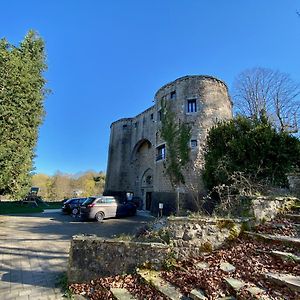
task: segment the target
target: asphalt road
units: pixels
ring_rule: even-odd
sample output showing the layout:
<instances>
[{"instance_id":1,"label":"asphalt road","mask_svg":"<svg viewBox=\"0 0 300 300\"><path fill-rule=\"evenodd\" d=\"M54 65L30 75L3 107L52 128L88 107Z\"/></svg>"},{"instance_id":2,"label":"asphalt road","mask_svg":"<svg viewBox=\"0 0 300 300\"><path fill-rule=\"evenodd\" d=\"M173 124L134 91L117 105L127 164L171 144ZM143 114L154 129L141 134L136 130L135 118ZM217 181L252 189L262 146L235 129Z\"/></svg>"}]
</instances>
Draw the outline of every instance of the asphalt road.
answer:
<instances>
[{"instance_id":1,"label":"asphalt road","mask_svg":"<svg viewBox=\"0 0 300 300\"><path fill-rule=\"evenodd\" d=\"M103 223L91 222L82 222L77 219L58 213L41 213L43 214L25 215L18 215L0 216L0 300L13 299L62 299L62 295L60 289L56 287L57 280L60 278L62 273L66 272L70 241L73 235L84 234L95 234L98 236L110 238L115 235L134 233L138 228L149 221L149 217L143 216L137 216L125 218L113 219L106 219Z\"/></svg>"}]
</instances>

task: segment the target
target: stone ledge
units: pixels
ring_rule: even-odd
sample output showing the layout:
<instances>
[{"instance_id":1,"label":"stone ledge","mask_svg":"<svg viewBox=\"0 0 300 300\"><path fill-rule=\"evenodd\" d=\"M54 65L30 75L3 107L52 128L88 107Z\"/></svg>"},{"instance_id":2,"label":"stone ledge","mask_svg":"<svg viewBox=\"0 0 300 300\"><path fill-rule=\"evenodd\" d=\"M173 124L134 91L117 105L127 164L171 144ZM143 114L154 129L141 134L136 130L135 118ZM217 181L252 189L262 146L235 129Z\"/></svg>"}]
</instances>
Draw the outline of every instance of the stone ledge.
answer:
<instances>
[{"instance_id":1,"label":"stone ledge","mask_svg":"<svg viewBox=\"0 0 300 300\"><path fill-rule=\"evenodd\" d=\"M187 222L192 223L213 224L213 225L218 224L218 222L226 221L234 223L239 223L237 224L248 222L254 220L254 218L226 218L202 217L198 217L200 218L194 217L168 217L167 220L168 222L173 223L183 223Z\"/></svg>"},{"instance_id":2,"label":"stone ledge","mask_svg":"<svg viewBox=\"0 0 300 300\"><path fill-rule=\"evenodd\" d=\"M83 241L100 242L104 244L111 244L113 245L120 244L128 246L144 246L148 248L159 248L168 249L169 247L170 246L161 243L155 242L146 242L132 241L111 239L105 238L106 239L96 236L88 235L90 236L80 235L74 235L72 238L73 241Z\"/></svg>"}]
</instances>

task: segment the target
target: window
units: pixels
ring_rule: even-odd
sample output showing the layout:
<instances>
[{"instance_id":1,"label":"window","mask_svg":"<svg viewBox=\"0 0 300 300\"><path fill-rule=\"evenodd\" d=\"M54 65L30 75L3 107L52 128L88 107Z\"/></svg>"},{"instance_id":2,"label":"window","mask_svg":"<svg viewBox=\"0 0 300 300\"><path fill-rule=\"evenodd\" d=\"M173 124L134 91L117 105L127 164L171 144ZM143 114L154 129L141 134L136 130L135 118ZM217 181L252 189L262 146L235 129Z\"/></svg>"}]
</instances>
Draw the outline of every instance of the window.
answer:
<instances>
[{"instance_id":1,"label":"window","mask_svg":"<svg viewBox=\"0 0 300 300\"><path fill-rule=\"evenodd\" d=\"M150 116L150 119L153 120L154 116L153 117L153 112Z\"/></svg>"},{"instance_id":2,"label":"window","mask_svg":"<svg viewBox=\"0 0 300 300\"><path fill-rule=\"evenodd\" d=\"M160 145L162 146L157 147L157 152L156 161L163 160L164 160L166 156L166 152L165 145Z\"/></svg>"},{"instance_id":3,"label":"window","mask_svg":"<svg viewBox=\"0 0 300 300\"><path fill-rule=\"evenodd\" d=\"M150 175L148 175L145 180L148 185L152 184L152 176Z\"/></svg>"},{"instance_id":4,"label":"window","mask_svg":"<svg viewBox=\"0 0 300 300\"><path fill-rule=\"evenodd\" d=\"M176 99L176 91L172 91L170 94L170 99Z\"/></svg>"},{"instance_id":5,"label":"window","mask_svg":"<svg viewBox=\"0 0 300 300\"><path fill-rule=\"evenodd\" d=\"M197 148L197 140L193 139L194 140L191 140L190 144L191 142L191 149L193 149Z\"/></svg>"},{"instance_id":6,"label":"window","mask_svg":"<svg viewBox=\"0 0 300 300\"><path fill-rule=\"evenodd\" d=\"M160 109L158 112L158 113L157 117L158 121L162 121L161 120L162 113Z\"/></svg>"},{"instance_id":7,"label":"window","mask_svg":"<svg viewBox=\"0 0 300 300\"><path fill-rule=\"evenodd\" d=\"M114 198L110 197L104 197L102 200L103 203L115 203L116 202Z\"/></svg>"},{"instance_id":8,"label":"window","mask_svg":"<svg viewBox=\"0 0 300 300\"><path fill-rule=\"evenodd\" d=\"M196 99L190 99L192 100L188 100L187 103L187 112L191 113L192 112L197 112L197 106Z\"/></svg>"},{"instance_id":9,"label":"window","mask_svg":"<svg viewBox=\"0 0 300 300\"><path fill-rule=\"evenodd\" d=\"M127 128L127 124L124 124L123 127L123 129Z\"/></svg>"},{"instance_id":10,"label":"window","mask_svg":"<svg viewBox=\"0 0 300 300\"><path fill-rule=\"evenodd\" d=\"M139 127L138 126L138 122L135 122L134 125L135 128Z\"/></svg>"}]
</instances>

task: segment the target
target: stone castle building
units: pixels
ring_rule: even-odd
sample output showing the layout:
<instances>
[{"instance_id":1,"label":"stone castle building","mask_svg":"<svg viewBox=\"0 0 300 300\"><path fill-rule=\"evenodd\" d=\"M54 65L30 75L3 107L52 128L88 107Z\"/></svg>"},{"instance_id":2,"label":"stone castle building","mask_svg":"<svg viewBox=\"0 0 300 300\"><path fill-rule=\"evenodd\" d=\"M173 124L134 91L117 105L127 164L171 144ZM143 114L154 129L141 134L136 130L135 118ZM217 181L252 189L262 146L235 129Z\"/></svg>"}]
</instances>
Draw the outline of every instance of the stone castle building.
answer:
<instances>
[{"instance_id":1,"label":"stone castle building","mask_svg":"<svg viewBox=\"0 0 300 300\"><path fill-rule=\"evenodd\" d=\"M203 148L208 129L214 125L216 121L230 119L232 115L232 104L226 84L219 79L209 76L186 76L177 79L161 87L155 95L154 105L132 118L124 118L112 123L111 128L108 162L105 190L105 194L116 195L124 195L127 191L132 193L143 200L142 209L157 211L158 203L164 203L164 210L169 211L175 210L175 192L171 185L165 170L165 160L167 156L166 145L160 136L161 100L168 101L171 109L175 112L178 122L186 122L191 126L190 155L191 161L184 174L187 185L197 183L200 190L204 188L201 184L201 163ZM181 192L188 196L188 190L182 188ZM197 165L193 164L197 160Z\"/></svg>"}]
</instances>

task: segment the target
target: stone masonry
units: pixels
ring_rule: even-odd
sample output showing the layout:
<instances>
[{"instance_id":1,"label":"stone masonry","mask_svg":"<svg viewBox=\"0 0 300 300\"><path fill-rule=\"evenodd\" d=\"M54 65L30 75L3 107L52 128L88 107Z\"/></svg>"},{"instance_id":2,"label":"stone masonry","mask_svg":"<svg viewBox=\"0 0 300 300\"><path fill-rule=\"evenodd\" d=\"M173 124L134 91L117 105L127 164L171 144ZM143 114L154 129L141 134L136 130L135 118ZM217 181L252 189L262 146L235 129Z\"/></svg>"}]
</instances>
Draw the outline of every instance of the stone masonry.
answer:
<instances>
[{"instance_id":1,"label":"stone masonry","mask_svg":"<svg viewBox=\"0 0 300 300\"><path fill-rule=\"evenodd\" d=\"M175 210L175 193L165 172L165 160L167 156L166 146L160 135L161 100L168 101L172 110L176 113L178 122L188 123L192 129L192 135L190 143L191 151L191 161L185 172L186 186L197 184L197 191L205 191L201 179L201 166L203 161L202 154L206 136L208 131L217 121L230 119L232 115L232 104L226 84L213 76L185 76L163 86L155 93L154 105L135 117L121 119L112 123L111 130L105 194L110 195L124 195L127 191L132 193L143 200L142 208L147 210L156 211L159 202L164 203L164 212L167 213ZM185 187L180 192L187 196L189 190ZM193 163L197 161L197 166Z\"/></svg>"}]
</instances>

